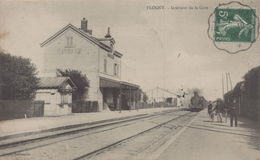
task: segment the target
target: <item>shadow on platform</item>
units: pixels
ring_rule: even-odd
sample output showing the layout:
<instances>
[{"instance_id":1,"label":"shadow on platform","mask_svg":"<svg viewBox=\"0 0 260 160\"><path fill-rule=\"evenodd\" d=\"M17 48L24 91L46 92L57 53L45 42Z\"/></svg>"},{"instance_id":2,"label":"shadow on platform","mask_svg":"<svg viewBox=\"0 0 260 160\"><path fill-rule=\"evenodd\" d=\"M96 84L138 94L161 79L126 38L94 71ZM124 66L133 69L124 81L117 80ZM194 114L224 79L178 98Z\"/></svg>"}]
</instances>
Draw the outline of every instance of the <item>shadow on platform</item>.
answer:
<instances>
[{"instance_id":1,"label":"shadow on platform","mask_svg":"<svg viewBox=\"0 0 260 160\"><path fill-rule=\"evenodd\" d=\"M259 136L244 137L245 142L246 141L247 145L248 143L252 149L255 149L260 151L260 124L256 122L252 121L249 120L244 118L239 118L240 122L243 122L240 125L240 127L245 128L251 131L251 134L257 135ZM244 142L242 142L240 143L246 143Z\"/></svg>"},{"instance_id":2,"label":"shadow on platform","mask_svg":"<svg viewBox=\"0 0 260 160\"><path fill-rule=\"evenodd\" d=\"M260 150L260 128L259 123L252 121L242 117L239 117L239 120L238 127L230 127L229 124L230 124L229 120L225 123L212 122L211 120L204 120L202 121L206 124L204 125L198 124L194 124L190 126L188 126L189 128L201 130L218 133L228 134L236 136L241 136L241 141L238 142L241 143L246 143L251 148L256 150ZM202 119L206 118L209 119L209 117L203 116Z\"/></svg>"}]
</instances>

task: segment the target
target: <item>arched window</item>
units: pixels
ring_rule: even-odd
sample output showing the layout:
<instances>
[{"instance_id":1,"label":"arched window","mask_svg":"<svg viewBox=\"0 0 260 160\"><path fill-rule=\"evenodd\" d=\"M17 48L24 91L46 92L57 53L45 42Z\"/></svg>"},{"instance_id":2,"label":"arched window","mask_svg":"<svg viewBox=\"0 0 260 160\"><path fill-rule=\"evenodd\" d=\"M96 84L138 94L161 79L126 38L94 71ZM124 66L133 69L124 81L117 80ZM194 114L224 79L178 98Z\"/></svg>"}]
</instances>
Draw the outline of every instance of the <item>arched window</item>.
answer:
<instances>
[{"instance_id":1,"label":"arched window","mask_svg":"<svg viewBox=\"0 0 260 160\"><path fill-rule=\"evenodd\" d=\"M67 40L66 47L69 48L73 47L73 37L72 36L68 36L67 38L66 36L66 42Z\"/></svg>"},{"instance_id":2,"label":"arched window","mask_svg":"<svg viewBox=\"0 0 260 160\"><path fill-rule=\"evenodd\" d=\"M106 74L107 70L107 59L104 59L104 71Z\"/></svg>"},{"instance_id":3,"label":"arched window","mask_svg":"<svg viewBox=\"0 0 260 160\"><path fill-rule=\"evenodd\" d=\"M114 66L114 76L118 76L118 64L115 63Z\"/></svg>"}]
</instances>

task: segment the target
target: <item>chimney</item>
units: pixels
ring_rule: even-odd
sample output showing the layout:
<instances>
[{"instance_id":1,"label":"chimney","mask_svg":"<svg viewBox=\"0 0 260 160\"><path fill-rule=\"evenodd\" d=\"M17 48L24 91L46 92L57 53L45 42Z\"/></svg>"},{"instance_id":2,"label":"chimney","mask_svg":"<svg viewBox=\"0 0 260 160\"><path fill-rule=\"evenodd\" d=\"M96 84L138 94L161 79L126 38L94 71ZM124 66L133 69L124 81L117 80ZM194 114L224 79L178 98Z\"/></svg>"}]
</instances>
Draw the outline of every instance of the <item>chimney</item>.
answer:
<instances>
[{"instance_id":1,"label":"chimney","mask_svg":"<svg viewBox=\"0 0 260 160\"><path fill-rule=\"evenodd\" d=\"M106 33L105 38L111 38L110 31L110 27L108 27L107 34Z\"/></svg>"},{"instance_id":2,"label":"chimney","mask_svg":"<svg viewBox=\"0 0 260 160\"><path fill-rule=\"evenodd\" d=\"M92 30L88 30L88 19L87 21L84 17L81 21L81 30L82 30L87 33L91 35L92 35Z\"/></svg>"},{"instance_id":3,"label":"chimney","mask_svg":"<svg viewBox=\"0 0 260 160\"><path fill-rule=\"evenodd\" d=\"M88 22L84 17L81 21L81 30L85 31L86 33L88 31L87 24L88 26Z\"/></svg>"}]
</instances>

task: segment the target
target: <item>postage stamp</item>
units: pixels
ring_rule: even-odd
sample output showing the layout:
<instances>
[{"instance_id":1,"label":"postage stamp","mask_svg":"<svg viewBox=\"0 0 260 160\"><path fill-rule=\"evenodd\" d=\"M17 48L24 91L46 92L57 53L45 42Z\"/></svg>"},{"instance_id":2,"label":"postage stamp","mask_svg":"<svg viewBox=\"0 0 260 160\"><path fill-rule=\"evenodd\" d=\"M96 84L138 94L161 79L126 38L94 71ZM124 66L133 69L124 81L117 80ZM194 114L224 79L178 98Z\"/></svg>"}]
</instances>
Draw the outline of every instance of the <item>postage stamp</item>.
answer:
<instances>
[{"instance_id":1,"label":"postage stamp","mask_svg":"<svg viewBox=\"0 0 260 160\"><path fill-rule=\"evenodd\" d=\"M232 42L253 42L255 39L255 19L254 14L255 10L245 9L218 9L216 10L215 19L215 41Z\"/></svg>"},{"instance_id":2,"label":"postage stamp","mask_svg":"<svg viewBox=\"0 0 260 160\"><path fill-rule=\"evenodd\" d=\"M209 26L208 30L208 34L209 38L213 41L214 46L218 49L223 50L227 52L232 54L247 50L249 49L258 37L259 26L259 22L258 18L256 14L256 10L247 5L241 3L239 2L233 1L228 3L219 5L210 16L208 20Z\"/></svg>"}]
</instances>

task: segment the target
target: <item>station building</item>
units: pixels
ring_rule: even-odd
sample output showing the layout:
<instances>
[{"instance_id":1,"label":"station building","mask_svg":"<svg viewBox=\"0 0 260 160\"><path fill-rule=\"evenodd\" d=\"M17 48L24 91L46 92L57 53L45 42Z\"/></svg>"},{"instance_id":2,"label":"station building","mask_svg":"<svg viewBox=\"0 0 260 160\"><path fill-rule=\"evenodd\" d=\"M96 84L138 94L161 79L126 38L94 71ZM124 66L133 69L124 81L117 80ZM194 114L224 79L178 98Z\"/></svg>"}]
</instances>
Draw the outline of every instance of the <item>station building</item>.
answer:
<instances>
[{"instance_id":1,"label":"station building","mask_svg":"<svg viewBox=\"0 0 260 160\"><path fill-rule=\"evenodd\" d=\"M139 86L135 84L127 82L121 80L121 59L123 54L115 50L115 39L111 36L109 27L104 38L97 38L92 35L92 31L88 27L88 22L84 17L81 21L81 27L79 28L71 24L69 24L50 37L41 44L43 50L44 58L43 62L44 66L40 76L56 76L57 68L62 70L69 69L78 70L85 74L90 82L90 86L88 89L88 93L86 97L86 101L98 101L98 111L104 110L108 106L111 110L130 109L134 109L137 101L136 95L139 89Z\"/></svg>"}]
</instances>

